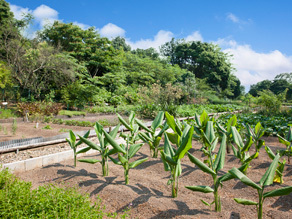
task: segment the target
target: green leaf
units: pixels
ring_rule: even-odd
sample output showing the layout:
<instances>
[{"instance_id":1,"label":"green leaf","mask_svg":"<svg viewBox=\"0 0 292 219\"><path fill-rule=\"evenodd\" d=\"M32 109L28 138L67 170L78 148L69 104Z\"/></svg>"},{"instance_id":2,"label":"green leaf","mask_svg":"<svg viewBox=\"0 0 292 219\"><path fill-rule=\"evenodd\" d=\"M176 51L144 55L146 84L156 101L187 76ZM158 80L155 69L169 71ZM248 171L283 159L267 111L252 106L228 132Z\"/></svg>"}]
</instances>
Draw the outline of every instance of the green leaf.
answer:
<instances>
[{"instance_id":1,"label":"green leaf","mask_svg":"<svg viewBox=\"0 0 292 219\"><path fill-rule=\"evenodd\" d=\"M100 123L96 122L95 123L94 128L97 135L98 137L98 134L101 134L103 129L103 127Z\"/></svg>"},{"instance_id":2,"label":"green leaf","mask_svg":"<svg viewBox=\"0 0 292 219\"><path fill-rule=\"evenodd\" d=\"M265 173L261 179L259 183L260 183L261 186L267 186L273 184L273 181L276 169L278 165L278 163L280 156L281 155L277 154L274 159L272 163L270 165L268 169Z\"/></svg>"},{"instance_id":3,"label":"green leaf","mask_svg":"<svg viewBox=\"0 0 292 219\"><path fill-rule=\"evenodd\" d=\"M164 146L164 153L169 156L173 157L175 153L174 152L172 145L171 145L167 134L165 132L164 137L165 135Z\"/></svg>"},{"instance_id":4,"label":"green leaf","mask_svg":"<svg viewBox=\"0 0 292 219\"><path fill-rule=\"evenodd\" d=\"M148 128L141 120L137 119L135 119L136 123L142 128L148 132L152 133L153 135L154 131Z\"/></svg>"},{"instance_id":5,"label":"green leaf","mask_svg":"<svg viewBox=\"0 0 292 219\"><path fill-rule=\"evenodd\" d=\"M215 137L214 129L213 124L213 122L212 121L208 121L207 124L206 128L206 132L205 134L207 139L210 143L214 141Z\"/></svg>"},{"instance_id":6,"label":"green leaf","mask_svg":"<svg viewBox=\"0 0 292 219\"><path fill-rule=\"evenodd\" d=\"M129 122L132 127L134 124L134 123L135 119L134 121L135 116L135 112L133 111L131 111L129 117Z\"/></svg>"},{"instance_id":7,"label":"green leaf","mask_svg":"<svg viewBox=\"0 0 292 219\"><path fill-rule=\"evenodd\" d=\"M177 124L173 116L172 116L167 112L165 112L165 115L167 123L174 132L176 133L180 136L182 135L182 131L181 130Z\"/></svg>"},{"instance_id":8,"label":"green leaf","mask_svg":"<svg viewBox=\"0 0 292 219\"><path fill-rule=\"evenodd\" d=\"M216 176L216 173L210 168L201 161L189 153L188 152L188 156L191 162L198 166L202 171L210 174L214 176Z\"/></svg>"},{"instance_id":9,"label":"green leaf","mask_svg":"<svg viewBox=\"0 0 292 219\"><path fill-rule=\"evenodd\" d=\"M166 132L167 135L171 143L172 142L174 144L178 145L179 144L180 136L176 133L170 133Z\"/></svg>"},{"instance_id":10,"label":"green leaf","mask_svg":"<svg viewBox=\"0 0 292 219\"><path fill-rule=\"evenodd\" d=\"M258 203L250 200L237 198L234 198L235 201L240 204L245 205L258 205Z\"/></svg>"},{"instance_id":11,"label":"green leaf","mask_svg":"<svg viewBox=\"0 0 292 219\"><path fill-rule=\"evenodd\" d=\"M231 132L231 128L232 126L236 126L237 122L237 118L235 114L234 113L233 117L230 118L227 124L227 132L230 133Z\"/></svg>"},{"instance_id":12,"label":"green leaf","mask_svg":"<svg viewBox=\"0 0 292 219\"><path fill-rule=\"evenodd\" d=\"M237 127L232 126L231 129L232 134L233 138L233 140L235 143L239 148L243 148L244 146L242 139L236 128Z\"/></svg>"},{"instance_id":13,"label":"green leaf","mask_svg":"<svg viewBox=\"0 0 292 219\"><path fill-rule=\"evenodd\" d=\"M219 183L226 181L236 178L236 177L228 172L222 176L219 178L218 177L218 182L221 182ZM246 164L244 164L240 167L237 169L240 170L241 172L245 172L248 167L248 166L247 162Z\"/></svg>"},{"instance_id":14,"label":"green leaf","mask_svg":"<svg viewBox=\"0 0 292 219\"><path fill-rule=\"evenodd\" d=\"M166 162L167 162L172 165L177 165L177 162L170 157L171 156L165 155L165 158Z\"/></svg>"},{"instance_id":15,"label":"green leaf","mask_svg":"<svg viewBox=\"0 0 292 219\"><path fill-rule=\"evenodd\" d=\"M146 143L154 141L151 139L153 138L150 138L147 134L143 132L139 132L139 134L138 135L141 140Z\"/></svg>"},{"instance_id":16,"label":"green leaf","mask_svg":"<svg viewBox=\"0 0 292 219\"><path fill-rule=\"evenodd\" d=\"M95 150L97 150L101 152L102 150L99 146L87 139L82 137L83 136L79 136L80 140L86 144L90 147Z\"/></svg>"},{"instance_id":17,"label":"green leaf","mask_svg":"<svg viewBox=\"0 0 292 219\"><path fill-rule=\"evenodd\" d=\"M133 128L121 117L118 113L117 115L119 120L128 130L133 131Z\"/></svg>"},{"instance_id":18,"label":"green leaf","mask_svg":"<svg viewBox=\"0 0 292 219\"><path fill-rule=\"evenodd\" d=\"M292 186L288 186L288 187L281 188L267 192L263 194L263 196L264 198L277 196L281 196L290 194L292 191Z\"/></svg>"},{"instance_id":19,"label":"green leaf","mask_svg":"<svg viewBox=\"0 0 292 219\"><path fill-rule=\"evenodd\" d=\"M190 128L186 136L182 136L182 140L181 144L180 144L178 149L175 154L174 157L178 157L178 159L182 159L187 151L192 148L192 135L194 131L194 127Z\"/></svg>"},{"instance_id":20,"label":"green leaf","mask_svg":"<svg viewBox=\"0 0 292 219\"><path fill-rule=\"evenodd\" d=\"M110 156L109 157L112 161L114 163L118 165L122 165L123 164L119 161L115 159Z\"/></svg>"},{"instance_id":21,"label":"green leaf","mask_svg":"<svg viewBox=\"0 0 292 219\"><path fill-rule=\"evenodd\" d=\"M116 152L122 152L120 153L126 154L126 151L121 147L120 146L107 132L103 130L106 140L110 143L113 147L114 148L118 151Z\"/></svg>"},{"instance_id":22,"label":"green leaf","mask_svg":"<svg viewBox=\"0 0 292 219\"><path fill-rule=\"evenodd\" d=\"M157 115L151 125L152 130L156 130L162 123L164 118L164 113L163 111L159 111Z\"/></svg>"},{"instance_id":23,"label":"green leaf","mask_svg":"<svg viewBox=\"0 0 292 219\"><path fill-rule=\"evenodd\" d=\"M275 155L271 149L267 146L265 146L265 149L269 157L273 160L275 157Z\"/></svg>"},{"instance_id":24,"label":"green leaf","mask_svg":"<svg viewBox=\"0 0 292 219\"><path fill-rule=\"evenodd\" d=\"M185 188L190 189L190 190L199 192L208 193L214 192L214 191L211 187L207 186L185 186Z\"/></svg>"},{"instance_id":25,"label":"green leaf","mask_svg":"<svg viewBox=\"0 0 292 219\"><path fill-rule=\"evenodd\" d=\"M144 158L144 159L137 160L129 164L129 168L134 168L139 165L148 160L148 158Z\"/></svg>"},{"instance_id":26,"label":"green leaf","mask_svg":"<svg viewBox=\"0 0 292 219\"><path fill-rule=\"evenodd\" d=\"M216 158L214 164L214 168L216 173L224 167L225 160L226 148L226 136L224 133L223 136L219 150Z\"/></svg>"},{"instance_id":27,"label":"green leaf","mask_svg":"<svg viewBox=\"0 0 292 219\"><path fill-rule=\"evenodd\" d=\"M69 130L70 138L71 142L74 142L75 144L76 138L76 137L72 130Z\"/></svg>"},{"instance_id":28,"label":"green leaf","mask_svg":"<svg viewBox=\"0 0 292 219\"><path fill-rule=\"evenodd\" d=\"M102 162L100 160L94 159L78 159L79 162L83 162L93 164L94 164L98 162Z\"/></svg>"},{"instance_id":29,"label":"green leaf","mask_svg":"<svg viewBox=\"0 0 292 219\"><path fill-rule=\"evenodd\" d=\"M91 147L88 147L84 148L80 150L75 154L78 154L85 153L91 149Z\"/></svg>"},{"instance_id":30,"label":"green leaf","mask_svg":"<svg viewBox=\"0 0 292 219\"><path fill-rule=\"evenodd\" d=\"M138 152L141 147L142 147L143 143L138 143L140 144L135 144L131 145L129 151L128 150L128 154L129 160L131 158Z\"/></svg>"},{"instance_id":31,"label":"green leaf","mask_svg":"<svg viewBox=\"0 0 292 219\"><path fill-rule=\"evenodd\" d=\"M164 166L164 170L166 171L170 171L171 170L170 166L166 160L166 156L164 152L162 150L161 153L161 158L163 162Z\"/></svg>"},{"instance_id":32,"label":"green leaf","mask_svg":"<svg viewBox=\"0 0 292 219\"><path fill-rule=\"evenodd\" d=\"M241 148L241 152L245 152L249 151L249 149L253 143L253 141L252 136L250 136L243 147Z\"/></svg>"},{"instance_id":33,"label":"green leaf","mask_svg":"<svg viewBox=\"0 0 292 219\"><path fill-rule=\"evenodd\" d=\"M120 124L119 124L116 126L115 127L109 134L113 139L115 139L119 130L120 126Z\"/></svg>"},{"instance_id":34,"label":"green leaf","mask_svg":"<svg viewBox=\"0 0 292 219\"><path fill-rule=\"evenodd\" d=\"M128 160L124 157L122 155L118 154L118 157L120 161L122 164L122 165L126 165L124 164L128 163Z\"/></svg>"},{"instance_id":35,"label":"green leaf","mask_svg":"<svg viewBox=\"0 0 292 219\"><path fill-rule=\"evenodd\" d=\"M89 137L90 131L90 130L86 132L83 136L83 138L87 139ZM82 142L83 141L79 140L76 145L76 147L82 144Z\"/></svg>"},{"instance_id":36,"label":"green leaf","mask_svg":"<svg viewBox=\"0 0 292 219\"><path fill-rule=\"evenodd\" d=\"M249 178L236 168L235 167L228 171L228 172L237 178L242 182L247 185L252 187L258 190L261 190L262 188L251 180Z\"/></svg>"},{"instance_id":37,"label":"green leaf","mask_svg":"<svg viewBox=\"0 0 292 219\"><path fill-rule=\"evenodd\" d=\"M203 204L205 204L205 205L210 207L212 205L207 202L201 199L200 199Z\"/></svg>"}]
</instances>

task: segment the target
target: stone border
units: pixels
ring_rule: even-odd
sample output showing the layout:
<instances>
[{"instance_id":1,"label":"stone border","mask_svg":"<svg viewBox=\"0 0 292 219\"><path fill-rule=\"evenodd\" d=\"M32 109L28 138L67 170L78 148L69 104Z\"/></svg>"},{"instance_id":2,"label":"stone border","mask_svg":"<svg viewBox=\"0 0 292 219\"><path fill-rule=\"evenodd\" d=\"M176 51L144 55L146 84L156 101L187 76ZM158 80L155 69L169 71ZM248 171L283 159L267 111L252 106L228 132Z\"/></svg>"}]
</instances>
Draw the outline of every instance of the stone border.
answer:
<instances>
[{"instance_id":1,"label":"stone border","mask_svg":"<svg viewBox=\"0 0 292 219\"><path fill-rule=\"evenodd\" d=\"M41 168L50 165L58 163L69 159L73 159L73 150L68 150L70 151L65 151L53 154L46 155L21 161L19 161L11 163L3 164L1 169L7 168L13 172L15 173L19 172L23 172L35 169L36 168ZM98 152L95 150L90 150L85 153L82 155L91 155ZM116 140L119 144L124 142L125 141L121 138L120 138ZM87 148L85 147L81 148L80 149L80 150L84 148Z\"/></svg>"}]
</instances>

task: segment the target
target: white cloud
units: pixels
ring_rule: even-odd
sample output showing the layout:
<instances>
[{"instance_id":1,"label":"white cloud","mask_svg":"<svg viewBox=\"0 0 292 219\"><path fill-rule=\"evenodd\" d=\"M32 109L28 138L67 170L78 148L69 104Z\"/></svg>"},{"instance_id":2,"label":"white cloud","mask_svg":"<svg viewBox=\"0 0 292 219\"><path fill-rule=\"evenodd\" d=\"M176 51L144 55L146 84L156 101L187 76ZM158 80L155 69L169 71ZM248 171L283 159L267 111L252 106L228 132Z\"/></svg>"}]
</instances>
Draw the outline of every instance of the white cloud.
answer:
<instances>
[{"instance_id":1,"label":"white cloud","mask_svg":"<svg viewBox=\"0 0 292 219\"><path fill-rule=\"evenodd\" d=\"M119 36L122 36L122 38L125 34L125 30L121 28L114 24L110 23L109 23L103 27L99 30L100 34L105 37L112 38Z\"/></svg>"},{"instance_id":2,"label":"white cloud","mask_svg":"<svg viewBox=\"0 0 292 219\"><path fill-rule=\"evenodd\" d=\"M235 74L241 81L242 85L246 86L246 90L249 90L250 85L255 84L263 80L274 80L275 76L281 73L288 72L292 72L292 56L287 56L277 50L271 51L267 53L260 53L253 50L250 45L240 45L232 40L226 41L223 39L221 39L216 42L221 46L226 48L223 51L233 55L231 62L233 63L236 70Z\"/></svg>"},{"instance_id":3,"label":"white cloud","mask_svg":"<svg viewBox=\"0 0 292 219\"><path fill-rule=\"evenodd\" d=\"M10 8L13 13L15 18L19 20L20 19L24 16L23 15L30 13L32 13L32 11L27 8L23 8L19 6L10 4Z\"/></svg>"},{"instance_id":4,"label":"white cloud","mask_svg":"<svg viewBox=\"0 0 292 219\"><path fill-rule=\"evenodd\" d=\"M193 32L190 36L189 34L185 39L187 42L192 41L203 41L203 38L199 31L197 31Z\"/></svg>"},{"instance_id":5,"label":"white cloud","mask_svg":"<svg viewBox=\"0 0 292 219\"><path fill-rule=\"evenodd\" d=\"M84 30L88 29L90 26L86 24L80 23L75 21L74 23L73 21L73 24L78 26Z\"/></svg>"},{"instance_id":6,"label":"white cloud","mask_svg":"<svg viewBox=\"0 0 292 219\"><path fill-rule=\"evenodd\" d=\"M235 23L239 23L240 21L238 17L231 13L228 13L226 18L231 21Z\"/></svg>"},{"instance_id":7,"label":"white cloud","mask_svg":"<svg viewBox=\"0 0 292 219\"><path fill-rule=\"evenodd\" d=\"M160 30L154 37L154 39L142 39L135 42L130 42L132 41L127 40L127 42L131 47L133 49L138 49L136 48L145 49L152 47L158 50L161 45L171 40L173 36L173 33L169 31Z\"/></svg>"},{"instance_id":8,"label":"white cloud","mask_svg":"<svg viewBox=\"0 0 292 219\"><path fill-rule=\"evenodd\" d=\"M42 28L45 24L52 23L56 20L58 20L58 12L55 10L45 5L41 5L35 9L32 13L35 18L38 23L39 21L39 23Z\"/></svg>"}]
</instances>

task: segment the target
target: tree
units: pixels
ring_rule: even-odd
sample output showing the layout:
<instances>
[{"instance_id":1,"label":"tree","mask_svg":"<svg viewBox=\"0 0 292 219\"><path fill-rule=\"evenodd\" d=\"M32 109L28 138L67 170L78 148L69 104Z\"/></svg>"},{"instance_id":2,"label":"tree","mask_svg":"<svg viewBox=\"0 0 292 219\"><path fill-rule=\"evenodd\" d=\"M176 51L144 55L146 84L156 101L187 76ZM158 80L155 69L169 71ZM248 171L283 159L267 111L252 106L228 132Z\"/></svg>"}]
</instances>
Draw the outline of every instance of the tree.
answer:
<instances>
[{"instance_id":1,"label":"tree","mask_svg":"<svg viewBox=\"0 0 292 219\"><path fill-rule=\"evenodd\" d=\"M127 44L126 43L125 38L119 36L117 37L112 40L112 44L115 49L118 50L123 49L123 51L127 52L131 51L131 47Z\"/></svg>"},{"instance_id":2,"label":"tree","mask_svg":"<svg viewBox=\"0 0 292 219\"><path fill-rule=\"evenodd\" d=\"M263 81L256 83L258 84L251 85L249 93L253 96L255 96L253 97L259 96L259 92L266 90L270 90L270 88L272 84L273 83L269 80L263 80Z\"/></svg>"},{"instance_id":3,"label":"tree","mask_svg":"<svg viewBox=\"0 0 292 219\"><path fill-rule=\"evenodd\" d=\"M1 61L0 62L0 88L4 89L6 87L12 84L11 77L11 73L10 69L5 65L7 64Z\"/></svg>"},{"instance_id":4,"label":"tree","mask_svg":"<svg viewBox=\"0 0 292 219\"><path fill-rule=\"evenodd\" d=\"M212 88L214 91L221 92L228 88L228 85L230 78L231 71L233 70L232 66L229 60L230 56L227 54L221 51L220 47L211 43L204 43L199 41L187 42L180 40L173 40L161 46L161 51L162 55L168 57L171 64L178 64L182 68L186 69L194 73L197 78L202 79L206 79L206 81Z\"/></svg>"},{"instance_id":5,"label":"tree","mask_svg":"<svg viewBox=\"0 0 292 219\"><path fill-rule=\"evenodd\" d=\"M153 59L153 60L158 59L159 59L159 54L155 49L151 47L152 48L145 49L141 49L137 48L136 50L132 50L132 53L137 55L142 58L146 58L147 57Z\"/></svg>"},{"instance_id":6,"label":"tree","mask_svg":"<svg viewBox=\"0 0 292 219\"><path fill-rule=\"evenodd\" d=\"M77 59L80 64L84 64L89 72L91 77L102 76L109 72L114 72L121 64L119 59L116 59L120 52L113 47L109 39L100 37L93 26L85 30L84 30L78 26L71 23L66 24L55 20L54 25L45 27L42 31L38 33L40 39L46 41L51 45L55 47L61 47L62 50L68 52L73 57Z\"/></svg>"}]
</instances>

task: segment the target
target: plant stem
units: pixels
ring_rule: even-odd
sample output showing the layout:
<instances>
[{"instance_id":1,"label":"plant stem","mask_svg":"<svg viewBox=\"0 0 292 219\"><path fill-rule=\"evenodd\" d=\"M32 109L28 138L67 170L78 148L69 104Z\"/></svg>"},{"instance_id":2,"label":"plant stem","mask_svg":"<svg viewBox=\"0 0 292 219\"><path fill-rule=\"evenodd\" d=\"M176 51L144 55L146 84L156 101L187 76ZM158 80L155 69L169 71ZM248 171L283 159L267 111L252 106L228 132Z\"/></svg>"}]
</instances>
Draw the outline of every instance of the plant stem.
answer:
<instances>
[{"instance_id":1,"label":"plant stem","mask_svg":"<svg viewBox=\"0 0 292 219\"><path fill-rule=\"evenodd\" d=\"M262 219L263 215L263 196L262 198L263 192L263 188L262 190L258 190L259 198L258 207L257 211L258 209L258 219Z\"/></svg>"},{"instance_id":2,"label":"plant stem","mask_svg":"<svg viewBox=\"0 0 292 219\"><path fill-rule=\"evenodd\" d=\"M172 196L173 198L177 197L178 187L178 177L176 175L176 171L177 165L176 165L173 171L172 176L173 181L172 182Z\"/></svg>"},{"instance_id":3,"label":"plant stem","mask_svg":"<svg viewBox=\"0 0 292 219\"><path fill-rule=\"evenodd\" d=\"M77 160L76 149L72 152L74 152L74 166L75 168L77 164Z\"/></svg>"},{"instance_id":4,"label":"plant stem","mask_svg":"<svg viewBox=\"0 0 292 219\"><path fill-rule=\"evenodd\" d=\"M158 148L154 148L153 152L153 156L151 157L156 158L158 157Z\"/></svg>"},{"instance_id":5,"label":"plant stem","mask_svg":"<svg viewBox=\"0 0 292 219\"><path fill-rule=\"evenodd\" d=\"M125 179L125 184L128 185L129 183L129 179L128 172L129 174L129 169L125 169L124 173Z\"/></svg>"},{"instance_id":6,"label":"plant stem","mask_svg":"<svg viewBox=\"0 0 292 219\"><path fill-rule=\"evenodd\" d=\"M108 176L108 172L107 161L103 156L102 160L102 164L101 162L102 166L102 170L103 176Z\"/></svg>"}]
</instances>

